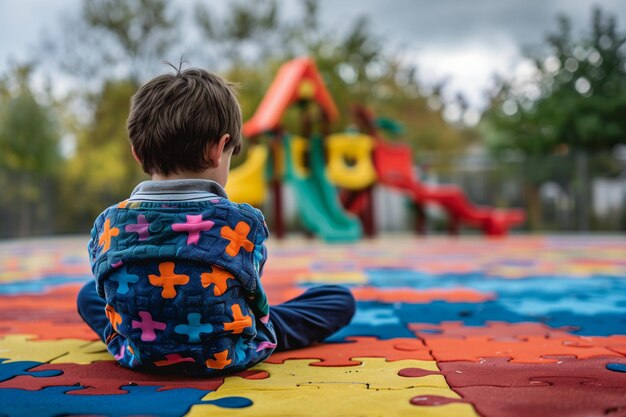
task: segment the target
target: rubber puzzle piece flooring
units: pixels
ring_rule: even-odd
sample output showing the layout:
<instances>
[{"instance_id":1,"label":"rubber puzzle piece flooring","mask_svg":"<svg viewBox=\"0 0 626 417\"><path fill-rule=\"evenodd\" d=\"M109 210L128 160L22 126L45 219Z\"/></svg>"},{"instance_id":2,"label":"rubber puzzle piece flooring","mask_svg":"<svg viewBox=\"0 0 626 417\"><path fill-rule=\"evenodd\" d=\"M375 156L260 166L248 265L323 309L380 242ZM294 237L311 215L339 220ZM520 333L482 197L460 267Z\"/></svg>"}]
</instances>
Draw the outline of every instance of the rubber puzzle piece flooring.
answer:
<instances>
[{"instance_id":1,"label":"rubber puzzle piece flooring","mask_svg":"<svg viewBox=\"0 0 626 417\"><path fill-rule=\"evenodd\" d=\"M0 242L0 415L17 416L97 415L246 416L512 416L626 416L626 237L523 237L496 240L477 237L420 239L409 237L389 237L343 246L326 246L314 240L271 241L264 279L271 302L278 303L299 294L308 286L325 283L350 285L359 303L353 323L321 344L306 349L274 355L264 363L236 376L206 380L163 377L138 373L119 367L74 311L77 291L90 277L85 248L87 238Z\"/></svg>"}]
</instances>

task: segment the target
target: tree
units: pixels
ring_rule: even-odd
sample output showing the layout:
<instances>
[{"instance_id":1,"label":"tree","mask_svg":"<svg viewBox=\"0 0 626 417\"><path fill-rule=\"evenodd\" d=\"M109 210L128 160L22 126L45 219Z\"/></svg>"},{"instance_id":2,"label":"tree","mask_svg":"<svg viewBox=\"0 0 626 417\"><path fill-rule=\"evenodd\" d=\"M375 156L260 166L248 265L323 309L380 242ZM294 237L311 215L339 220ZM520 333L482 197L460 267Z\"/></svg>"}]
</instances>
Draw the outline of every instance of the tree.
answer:
<instances>
[{"instance_id":1,"label":"tree","mask_svg":"<svg viewBox=\"0 0 626 417\"><path fill-rule=\"evenodd\" d=\"M57 211L59 228L65 232L87 232L104 207L126 198L138 181L146 178L131 156L126 131L126 121L131 97L148 74L153 72L155 62L161 62L178 40L180 13L172 9L169 2L162 0L83 0L77 16L67 16L64 21L64 32L58 37L51 37L46 46L65 74L71 77L73 88L64 98L64 130L76 143L76 152L66 160L61 172L60 193L62 197Z\"/></svg>"},{"instance_id":2,"label":"tree","mask_svg":"<svg viewBox=\"0 0 626 417\"><path fill-rule=\"evenodd\" d=\"M343 129L352 123L351 108L354 103L366 104L381 115L398 119L405 125L405 138L419 151L461 150L467 143L467 136L458 129L448 124L443 120L440 109L431 109L416 80L416 68L403 62L383 47L383 41L371 32L369 19L361 16L346 22L347 30L342 34L338 34L320 23L318 0L302 0L300 14L288 21L282 16L276 0L250 1L239 0L230 4L230 9L222 16L217 16L201 5L196 10L197 22L209 46L222 45L220 56L225 57L225 72L229 78L239 82L242 86L240 96L245 117L251 116L280 64L296 56L307 55L312 57L341 112L341 119L334 128ZM287 128L295 128L296 124L287 114ZM453 154L448 154L446 159L449 163Z\"/></svg>"},{"instance_id":3,"label":"tree","mask_svg":"<svg viewBox=\"0 0 626 417\"><path fill-rule=\"evenodd\" d=\"M62 211L61 228L66 231L77 232L84 231L90 227L99 213L107 206L126 199L136 184L146 178L140 167L133 159L128 141L125 122L128 117L130 99L138 87L130 81L110 81L105 84L101 93L94 98L94 118L85 124L77 126L75 132L77 143L76 153L64 166L61 192L64 202L71 201L76 203L69 205L65 204Z\"/></svg>"},{"instance_id":4,"label":"tree","mask_svg":"<svg viewBox=\"0 0 626 417\"><path fill-rule=\"evenodd\" d=\"M501 81L499 90L493 98L491 108L487 111L483 120L483 126L489 145L496 151L511 149L520 151L526 154L539 155L572 149L593 151L611 149L614 145L626 142L626 33L618 30L615 16L603 14L602 9L596 8L593 12L591 30L579 37L573 37L570 20L562 15L558 21L558 31L546 37L546 45L539 50L529 55L534 65L535 77L529 82L519 85L518 79Z\"/></svg>"},{"instance_id":5,"label":"tree","mask_svg":"<svg viewBox=\"0 0 626 417\"><path fill-rule=\"evenodd\" d=\"M626 32L618 30L616 19L613 15L606 15L600 8L594 8L591 29L579 36L573 36L569 19L565 16L558 17L558 30L546 37L545 45L528 54L534 65L534 76L530 81L500 80L500 86L492 100L491 108L484 115L481 126L487 145L498 155L507 155L513 150L525 159L524 179L531 223L538 228L540 224L538 187L547 180L555 181L574 196L579 228L585 230L589 228L591 217L589 207L591 196L589 176L592 163L596 165L593 169L596 173L610 174L615 162L611 157L601 157L601 153L607 154L615 145L626 143ZM590 159L589 154L597 155Z\"/></svg>"},{"instance_id":6,"label":"tree","mask_svg":"<svg viewBox=\"0 0 626 417\"><path fill-rule=\"evenodd\" d=\"M130 79L137 83L144 79L153 69L154 63L162 61L173 46L177 44L179 37L180 14L172 11L167 0L83 0L78 16L67 15L63 21L63 31L59 37L52 37L44 41L44 49L49 57L68 75L91 83L95 80L101 81L114 78L123 79Z\"/></svg>"},{"instance_id":7,"label":"tree","mask_svg":"<svg viewBox=\"0 0 626 417\"><path fill-rule=\"evenodd\" d=\"M200 3L196 3L194 17L197 25L208 44L203 50L210 55L215 67L219 63L230 66L261 59L272 55L273 45L282 45L282 40L276 37L281 31L282 24L279 20L279 5L277 0L239 1L229 2L228 10L225 16L215 16L210 7Z\"/></svg>"},{"instance_id":8,"label":"tree","mask_svg":"<svg viewBox=\"0 0 626 417\"><path fill-rule=\"evenodd\" d=\"M59 183L61 197L58 212L59 230L66 232L87 231L96 215L106 206L127 197L133 186L145 177L130 155L125 127L130 97L173 47L182 47L177 41L182 22L180 9L164 0L83 0L78 15L65 18L62 36L50 36L46 48L68 76L71 89L62 100L64 137L75 138L76 152L65 160ZM245 118L250 117L260 102L279 65L293 57L306 54L315 58L323 76L341 110L342 120L332 129L341 130L351 123L350 106L356 102L369 104L380 115L400 119L406 126L406 138L419 149L457 149L464 146L464 135L444 122L439 111L429 108L415 77L415 68L403 63L382 46L382 41L372 33L367 19L359 18L347 23L348 31L338 34L320 24L318 0L302 0L301 15L287 20L281 14L281 0L235 0L227 3L225 13L218 15L211 9L199 5L193 10L202 39L194 42L193 65L206 66L241 85L239 97Z\"/></svg>"},{"instance_id":9,"label":"tree","mask_svg":"<svg viewBox=\"0 0 626 417\"><path fill-rule=\"evenodd\" d=\"M59 142L60 137L55 116L51 108L35 97L30 85L30 77L33 68L29 65L16 66L8 75L0 79L0 189L0 211L3 219L14 219L4 223L4 227L0 228L0 234L11 233L23 236L34 234L37 224L44 224L44 229L49 232L53 229L47 212L53 204L49 188L41 185L50 185L58 171L60 161Z\"/></svg>"}]
</instances>

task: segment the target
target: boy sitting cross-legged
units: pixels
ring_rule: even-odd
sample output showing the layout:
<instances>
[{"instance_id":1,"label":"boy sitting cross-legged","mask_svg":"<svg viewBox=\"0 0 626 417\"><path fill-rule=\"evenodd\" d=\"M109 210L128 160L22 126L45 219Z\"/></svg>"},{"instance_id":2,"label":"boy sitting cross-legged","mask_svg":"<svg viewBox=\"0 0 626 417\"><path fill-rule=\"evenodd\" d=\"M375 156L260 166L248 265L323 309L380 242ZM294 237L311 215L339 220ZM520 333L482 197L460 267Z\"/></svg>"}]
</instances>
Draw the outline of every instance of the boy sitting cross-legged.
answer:
<instances>
[{"instance_id":1,"label":"boy sitting cross-legged","mask_svg":"<svg viewBox=\"0 0 626 417\"><path fill-rule=\"evenodd\" d=\"M223 188L226 184L231 156L241 149L241 112L231 85L219 77L203 70L192 68L156 77L141 87L133 97L127 126L133 155L152 179L138 184L128 200L107 208L96 220L88 247L91 264L96 281L84 286L78 296L78 313L106 344L109 351L123 366L145 370L178 372L193 375L213 376L241 371L265 359L274 351L303 347L325 338L347 324L354 314L355 300L347 289L337 286L314 286L295 299L270 308L260 280L267 255L264 243L269 234L261 212L250 205L230 202Z\"/></svg>"}]
</instances>

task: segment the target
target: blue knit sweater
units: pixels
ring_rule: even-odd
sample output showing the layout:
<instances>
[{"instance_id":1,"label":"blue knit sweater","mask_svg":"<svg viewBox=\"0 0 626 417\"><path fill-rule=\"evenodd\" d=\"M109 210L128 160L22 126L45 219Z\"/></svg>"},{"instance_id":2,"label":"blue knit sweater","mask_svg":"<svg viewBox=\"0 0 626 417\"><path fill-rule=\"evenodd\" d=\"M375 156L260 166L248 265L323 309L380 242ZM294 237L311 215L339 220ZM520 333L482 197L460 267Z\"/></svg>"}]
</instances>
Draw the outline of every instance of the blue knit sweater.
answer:
<instances>
[{"instance_id":1,"label":"blue knit sweater","mask_svg":"<svg viewBox=\"0 0 626 417\"><path fill-rule=\"evenodd\" d=\"M261 212L246 204L236 204L228 200L222 187L215 182L202 180L180 180L176 181L149 181L139 184L129 199L107 209L96 219L88 248L99 295L106 300L106 314L110 322L105 332L107 348L123 366L148 370L163 370L210 376L232 373L246 369L268 357L276 346L276 337L269 318L269 307L260 280L266 257L264 242L269 234Z\"/></svg>"}]
</instances>

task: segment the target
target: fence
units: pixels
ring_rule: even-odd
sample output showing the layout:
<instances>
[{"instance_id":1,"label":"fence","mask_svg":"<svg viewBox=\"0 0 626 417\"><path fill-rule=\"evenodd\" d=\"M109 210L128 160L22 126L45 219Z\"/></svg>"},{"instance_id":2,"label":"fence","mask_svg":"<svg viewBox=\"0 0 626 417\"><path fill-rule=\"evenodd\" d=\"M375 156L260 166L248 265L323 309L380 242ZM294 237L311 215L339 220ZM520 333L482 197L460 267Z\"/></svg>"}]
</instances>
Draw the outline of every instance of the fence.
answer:
<instances>
[{"instance_id":1,"label":"fence","mask_svg":"<svg viewBox=\"0 0 626 417\"><path fill-rule=\"evenodd\" d=\"M461 186L474 203L500 207L521 207L527 211L528 219L525 229L533 231L562 232L579 231L604 232L626 232L626 160L621 152L608 153L595 153L571 152L561 155L522 158L513 156L503 161L491 158L483 152L477 151L461 157L453 167L439 167L435 164L430 172L441 172L436 181L452 182ZM426 174L432 181L433 174Z\"/></svg>"},{"instance_id":2,"label":"fence","mask_svg":"<svg viewBox=\"0 0 626 417\"><path fill-rule=\"evenodd\" d=\"M498 207L519 207L527 210L528 222L519 230L537 232L567 232L578 231L601 232L626 232L626 158L620 152L599 154L568 153L564 155L527 158L512 157L505 161L495 160L478 149L454 158L433 154L419 154L420 161L429 163L415 169L424 181L431 184L452 183L458 184L473 203ZM0 170L0 238L88 232L94 219L64 219L66 212L64 204L80 205L80 195L70 202L59 200L57 192L60 180L52 178L30 178L24 173ZM411 205L401 193L377 186L374 202L377 215L376 221L379 231L413 231L414 215ZM430 207L428 229L436 233L445 230L446 214L435 207ZM295 204L286 192L287 215L296 216ZM107 207L112 201L103 201L101 207ZM67 229L66 224L72 224L72 230ZM298 225L295 219L291 224Z\"/></svg>"}]
</instances>

